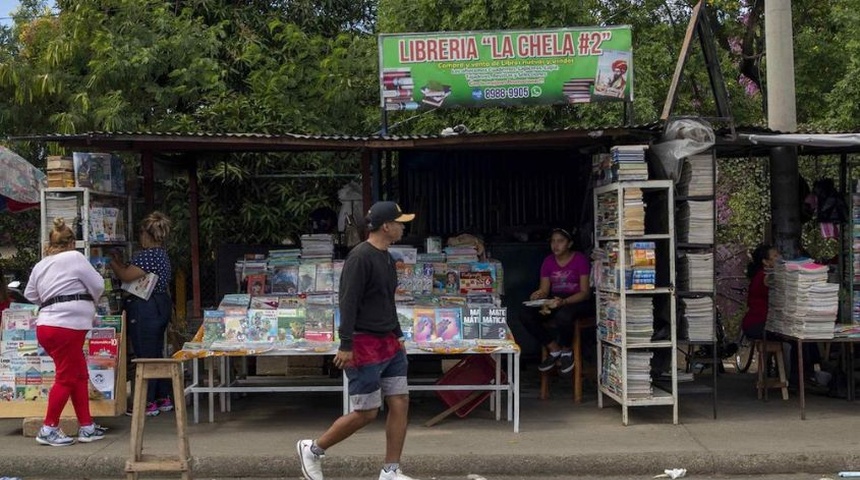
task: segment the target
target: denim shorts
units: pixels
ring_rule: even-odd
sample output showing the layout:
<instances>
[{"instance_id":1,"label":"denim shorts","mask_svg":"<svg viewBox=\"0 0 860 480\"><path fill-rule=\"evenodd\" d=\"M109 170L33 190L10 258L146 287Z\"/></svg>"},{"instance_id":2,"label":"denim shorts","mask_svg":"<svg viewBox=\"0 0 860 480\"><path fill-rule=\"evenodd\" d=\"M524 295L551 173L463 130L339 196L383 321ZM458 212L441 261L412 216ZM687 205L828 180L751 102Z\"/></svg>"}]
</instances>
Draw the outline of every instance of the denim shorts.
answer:
<instances>
[{"instance_id":1,"label":"denim shorts","mask_svg":"<svg viewBox=\"0 0 860 480\"><path fill-rule=\"evenodd\" d=\"M392 358L378 363L367 364L357 367L349 367L345 369L348 380L348 391L352 410L372 410L382 407L382 397L408 394L407 374L408 362L404 349L399 349Z\"/></svg>"}]
</instances>

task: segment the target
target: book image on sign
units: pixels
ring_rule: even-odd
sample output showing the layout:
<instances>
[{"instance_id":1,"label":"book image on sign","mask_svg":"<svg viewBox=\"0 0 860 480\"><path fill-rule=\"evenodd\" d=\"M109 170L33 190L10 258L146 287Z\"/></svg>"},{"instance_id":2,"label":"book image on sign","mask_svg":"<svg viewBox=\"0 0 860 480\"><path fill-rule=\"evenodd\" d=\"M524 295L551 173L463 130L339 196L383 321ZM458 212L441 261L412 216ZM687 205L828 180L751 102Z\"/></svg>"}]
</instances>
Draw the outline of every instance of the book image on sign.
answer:
<instances>
[{"instance_id":1,"label":"book image on sign","mask_svg":"<svg viewBox=\"0 0 860 480\"><path fill-rule=\"evenodd\" d=\"M152 293L158 280L158 275L151 272L131 282L123 282L121 286L122 289L144 300L148 300Z\"/></svg>"}]
</instances>

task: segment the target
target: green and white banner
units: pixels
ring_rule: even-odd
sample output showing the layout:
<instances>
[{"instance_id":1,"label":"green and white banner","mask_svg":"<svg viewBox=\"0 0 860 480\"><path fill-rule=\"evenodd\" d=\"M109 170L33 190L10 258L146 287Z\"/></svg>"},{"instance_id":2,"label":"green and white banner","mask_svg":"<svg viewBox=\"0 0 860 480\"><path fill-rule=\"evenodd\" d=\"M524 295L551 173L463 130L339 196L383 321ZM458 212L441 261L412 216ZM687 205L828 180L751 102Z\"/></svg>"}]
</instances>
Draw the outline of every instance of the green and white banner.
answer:
<instances>
[{"instance_id":1,"label":"green and white banner","mask_svg":"<svg viewBox=\"0 0 860 480\"><path fill-rule=\"evenodd\" d=\"M632 35L630 26L584 27L558 29L490 32L446 32L403 34L381 34L378 39L379 49L381 106L388 110L414 110L426 108L472 107L580 103L607 100L633 100Z\"/></svg>"}]
</instances>

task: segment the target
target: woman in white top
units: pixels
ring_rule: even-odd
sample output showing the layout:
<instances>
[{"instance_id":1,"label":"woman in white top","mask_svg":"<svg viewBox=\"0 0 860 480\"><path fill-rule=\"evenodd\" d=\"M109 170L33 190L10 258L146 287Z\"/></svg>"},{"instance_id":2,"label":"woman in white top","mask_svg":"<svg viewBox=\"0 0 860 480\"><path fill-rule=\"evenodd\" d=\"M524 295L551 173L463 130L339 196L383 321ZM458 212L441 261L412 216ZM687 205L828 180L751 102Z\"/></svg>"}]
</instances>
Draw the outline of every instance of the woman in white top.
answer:
<instances>
[{"instance_id":1,"label":"woman in white top","mask_svg":"<svg viewBox=\"0 0 860 480\"><path fill-rule=\"evenodd\" d=\"M95 424L89 411L88 383L89 379L87 365L83 350L86 333L92 328L95 315L95 303L104 292L104 280L83 254L75 250L75 235L62 218L56 218L53 224L44 258L34 266L25 291L25 298L40 306L37 321L37 338L39 343L52 358L56 366L55 382L48 395L48 405L44 423L36 438L37 443L53 446L72 445L76 441L59 430L60 416L70 398L80 427L77 441L90 442L103 438L105 429Z\"/></svg>"}]
</instances>

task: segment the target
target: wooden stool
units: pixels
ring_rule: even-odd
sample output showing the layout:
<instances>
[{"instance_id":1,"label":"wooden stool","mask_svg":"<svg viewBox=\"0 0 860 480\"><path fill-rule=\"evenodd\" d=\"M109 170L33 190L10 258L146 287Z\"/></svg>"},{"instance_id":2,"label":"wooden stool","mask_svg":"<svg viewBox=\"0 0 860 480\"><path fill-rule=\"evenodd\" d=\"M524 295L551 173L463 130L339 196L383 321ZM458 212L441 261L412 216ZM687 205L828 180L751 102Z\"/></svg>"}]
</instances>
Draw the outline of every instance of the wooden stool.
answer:
<instances>
[{"instance_id":1,"label":"wooden stool","mask_svg":"<svg viewBox=\"0 0 860 480\"><path fill-rule=\"evenodd\" d=\"M581 344L582 340L582 330L595 326L595 316L578 318L574 320L574 333L572 341L572 347L574 364L573 375L573 399L575 404L580 404L582 400L582 387L585 367L583 365ZM549 398L549 376L553 370L544 372L540 372L540 399L543 400ZM542 348L541 360L544 360L548 354L546 348Z\"/></svg>"},{"instance_id":2,"label":"wooden stool","mask_svg":"<svg viewBox=\"0 0 860 480\"><path fill-rule=\"evenodd\" d=\"M168 358L159 359L135 359L136 367L131 434L131 458L126 464L127 480L137 480L140 472L181 472L182 480L192 480L190 453L186 430L186 408L183 388L182 361ZM168 379L172 381L178 444L178 455L143 455L143 433L148 385L149 379Z\"/></svg>"},{"instance_id":3,"label":"wooden stool","mask_svg":"<svg viewBox=\"0 0 860 480\"><path fill-rule=\"evenodd\" d=\"M783 343L778 341L769 341L755 340L753 348L757 355L758 367L758 379L756 387L759 399L763 399L766 393L765 389L776 388L781 389L783 400L788 400L787 380L786 375L783 352ZM778 379L767 377L768 361L769 356L774 356L776 362L778 374Z\"/></svg>"}]
</instances>

